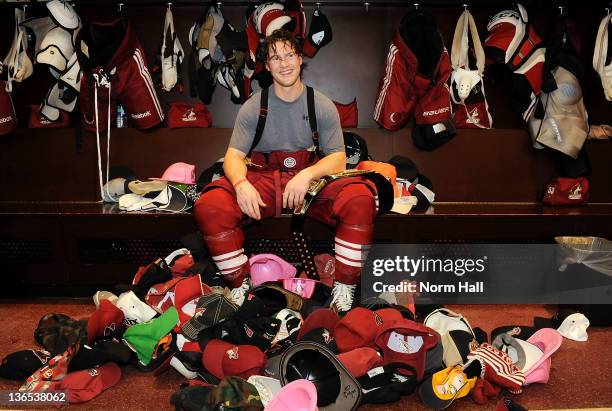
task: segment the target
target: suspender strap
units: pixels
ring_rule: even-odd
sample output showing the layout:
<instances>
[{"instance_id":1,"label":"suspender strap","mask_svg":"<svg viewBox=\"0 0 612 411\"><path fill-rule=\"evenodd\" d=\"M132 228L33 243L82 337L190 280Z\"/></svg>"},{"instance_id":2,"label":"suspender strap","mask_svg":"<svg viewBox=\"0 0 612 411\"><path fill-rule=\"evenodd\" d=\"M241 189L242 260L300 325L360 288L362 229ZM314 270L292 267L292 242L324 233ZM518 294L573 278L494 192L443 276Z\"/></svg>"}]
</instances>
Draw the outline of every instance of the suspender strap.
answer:
<instances>
[{"instance_id":1,"label":"suspender strap","mask_svg":"<svg viewBox=\"0 0 612 411\"><path fill-rule=\"evenodd\" d=\"M312 133L313 142L317 151L319 151L319 143L318 138L319 138L317 126L316 112L315 108L314 91L313 87L307 86L307 106L309 123Z\"/></svg>"},{"instance_id":2,"label":"suspender strap","mask_svg":"<svg viewBox=\"0 0 612 411\"><path fill-rule=\"evenodd\" d=\"M260 111L256 127L254 139L248 154L249 157L251 153L261 140L267 119L268 109L268 104L269 88L264 88L261 93L260 107ZM314 89L309 86L306 87L307 95L307 106L309 123L312 133L313 142L318 153L319 150L319 137L317 127L314 93Z\"/></svg>"},{"instance_id":3,"label":"suspender strap","mask_svg":"<svg viewBox=\"0 0 612 411\"><path fill-rule=\"evenodd\" d=\"M267 118L268 108L268 88L264 88L261 93L260 98L260 111L256 128L253 142L247 156L250 156L251 153L261 140L265 126Z\"/></svg>"}]
</instances>

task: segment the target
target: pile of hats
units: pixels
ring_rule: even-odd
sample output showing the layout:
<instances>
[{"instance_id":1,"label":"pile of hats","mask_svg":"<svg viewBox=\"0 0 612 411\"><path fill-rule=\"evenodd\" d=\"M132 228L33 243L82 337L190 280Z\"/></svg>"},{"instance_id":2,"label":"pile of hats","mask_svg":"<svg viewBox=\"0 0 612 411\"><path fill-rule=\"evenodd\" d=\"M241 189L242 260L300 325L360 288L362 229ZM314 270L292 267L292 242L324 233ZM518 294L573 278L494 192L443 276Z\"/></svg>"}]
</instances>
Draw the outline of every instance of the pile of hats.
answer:
<instances>
[{"instance_id":1,"label":"pile of hats","mask_svg":"<svg viewBox=\"0 0 612 411\"><path fill-rule=\"evenodd\" d=\"M365 300L342 316L327 308L331 289L324 283L300 278L295 268L278 256L270 254L251 257L252 285L240 306L235 303L213 265L203 264L202 252L194 246L194 254L183 248L140 268L129 285L118 295L105 291L96 292L93 299L97 309L87 320L77 321L63 314L51 313L42 317L34 334L36 342L43 348L16 352L5 357L0 366L0 376L22 381L21 391L40 392L63 389L71 403L87 401L116 384L121 378L120 366L130 365L159 377L166 371L177 372L188 380L188 385L172 395L171 401L178 409L193 410L222 405L231 408L256 410L315 409L355 409L361 405L393 402L416 391L425 405L436 409L445 408L454 401L469 395L476 404L486 404L505 390L518 394L527 384L548 382L553 354L561 344L562 336L585 341L588 322L581 314L569 314L559 329L510 326L494 330L490 342L482 330L475 328L461 315L443 308L431 310L421 323L416 321L415 310L376 297ZM427 309L422 305L416 312L422 318Z\"/></svg>"},{"instance_id":2,"label":"pile of hats","mask_svg":"<svg viewBox=\"0 0 612 411\"><path fill-rule=\"evenodd\" d=\"M109 180L103 187L103 198L105 202L118 203L120 209L126 211L154 211L185 212L190 210L200 194L200 188L195 179L195 165L178 162L170 165L159 178L151 178L146 181L137 180L134 176L117 177Z\"/></svg>"},{"instance_id":3,"label":"pile of hats","mask_svg":"<svg viewBox=\"0 0 612 411\"><path fill-rule=\"evenodd\" d=\"M0 377L21 381L20 391L31 392L64 391L67 396L54 399L59 403L79 403L88 401L119 382L121 378L121 369L118 365L126 365L130 363L132 354L130 349L116 340L106 339L93 339L88 336L88 321L77 321L63 314L52 313L42 316L34 333L35 340L42 349L33 349L14 352L4 358L0 366ZM119 328L121 323L108 323L109 328Z\"/></svg>"},{"instance_id":4,"label":"pile of hats","mask_svg":"<svg viewBox=\"0 0 612 411\"><path fill-rule=\"evenodd\" d=\"M432 311L423 322L434 329L440 334L444 352L444 362L445 368L428 377L420 386L418 392L422 401L433 409L442 409L448 407L453 401L469 395L476 404L484 405L497 399L502 389L514 394L520 394L524 386L535 383L547 383L549 379L553 354L558 350L562 342L562 332L571 339L575 332L566 335L564 327L558 329L508 326L498 328L492 331L491 343L487 342L487 336L478 329L473 329L465 317L449 310L443 308Z\"/></svg>"}]
</instances>

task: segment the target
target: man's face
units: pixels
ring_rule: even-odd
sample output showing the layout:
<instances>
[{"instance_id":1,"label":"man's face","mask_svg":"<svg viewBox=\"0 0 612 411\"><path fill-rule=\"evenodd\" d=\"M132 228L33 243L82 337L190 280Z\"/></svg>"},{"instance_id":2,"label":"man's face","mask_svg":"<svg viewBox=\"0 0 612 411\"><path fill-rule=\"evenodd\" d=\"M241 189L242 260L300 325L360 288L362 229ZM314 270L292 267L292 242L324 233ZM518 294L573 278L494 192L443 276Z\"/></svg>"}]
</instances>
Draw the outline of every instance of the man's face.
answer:
<instances>
[{"instance_id":1,"label":"man's face","mask_svg":"<svg viewBox=\"0 0 612 411\"><path fill-rule=\"evenodd\" d=\"M302 61L301 56L294 50L290 44L286 42L279 41L274 43L274 47L270 45L266 67L270 72L274 81L284 87L289 87L294 85L299 79Z\"/></svg>"}]
</instances>

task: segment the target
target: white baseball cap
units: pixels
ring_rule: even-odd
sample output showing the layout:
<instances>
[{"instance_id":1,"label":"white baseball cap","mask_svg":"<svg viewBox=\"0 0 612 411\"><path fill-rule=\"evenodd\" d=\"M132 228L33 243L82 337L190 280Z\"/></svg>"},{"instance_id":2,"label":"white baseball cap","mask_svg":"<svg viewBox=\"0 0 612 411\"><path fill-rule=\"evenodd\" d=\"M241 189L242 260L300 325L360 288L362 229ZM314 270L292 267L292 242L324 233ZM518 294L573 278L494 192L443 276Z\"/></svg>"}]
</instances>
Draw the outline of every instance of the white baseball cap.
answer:
<instances>
[{"instance_id":1,"label":"white baseball cap","mask_svg":"<svg viewBox=\"0 0 612 411\"><path fill-rule=\"evenodd\" d=\"M563 337L576 341L580 341L580 342L588 340L587 328L589 327L590 323L586 316L581 313L573 313L565 318L557 330Z\"/></svg>"},{"instance_id":2,"label":"white baseball cap","mask_svg":"<svg viewBox=\"0 0 612 411\"><path fill-rule=\"evenodd\" d=\"M154 318L157 313L154 309L138 298L132 290L121 294L118 298L115 304L117 307L123 311L125 318L126 325L129 326L139 323L144 323Z\"/></svg>"}]
</instances>

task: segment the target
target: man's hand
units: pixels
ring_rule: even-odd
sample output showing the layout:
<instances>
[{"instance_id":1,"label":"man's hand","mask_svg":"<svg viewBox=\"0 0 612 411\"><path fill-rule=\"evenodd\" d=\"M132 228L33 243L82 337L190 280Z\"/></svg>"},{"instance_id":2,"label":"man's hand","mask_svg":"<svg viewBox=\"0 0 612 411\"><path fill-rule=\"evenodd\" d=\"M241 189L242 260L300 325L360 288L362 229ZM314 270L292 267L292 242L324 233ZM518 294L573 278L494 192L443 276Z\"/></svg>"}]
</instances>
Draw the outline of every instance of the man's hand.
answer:
<instances>
[{"instance_id":1,"label":"man's hand","mask_svg":"<svg viewBox=\"0 0 612 411\"><path fill-rule=\"evenodd\" d=\"M261 218L260 207L267 207L256 188L248 181L244 181L236 187L237 201L239 206L243 213L256 220L260 220Z\"/></svg>"},{"instance_id":2,"label":"man's hand","mask_svg":"<svg viewBox=\"0 0 612 411\"><path fill-rule=\"evenodd\" d=\"M287 184L283 193L282 200L282 204L283 208L294 209L303 203L305 195L313 178L308 170L304 169L294 176Z\"/></svg>"}]
</instances>

